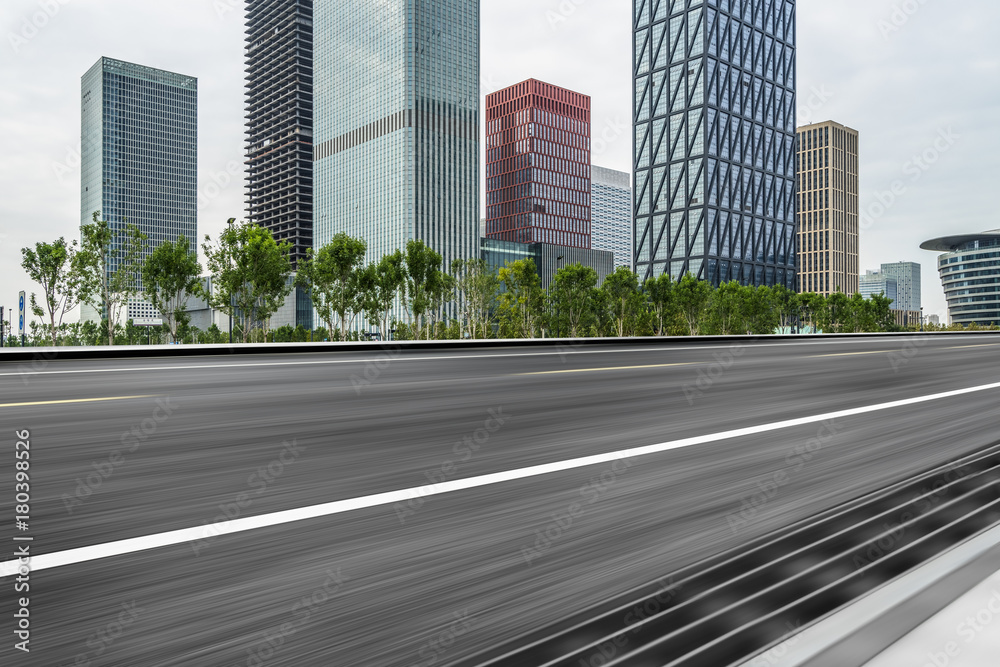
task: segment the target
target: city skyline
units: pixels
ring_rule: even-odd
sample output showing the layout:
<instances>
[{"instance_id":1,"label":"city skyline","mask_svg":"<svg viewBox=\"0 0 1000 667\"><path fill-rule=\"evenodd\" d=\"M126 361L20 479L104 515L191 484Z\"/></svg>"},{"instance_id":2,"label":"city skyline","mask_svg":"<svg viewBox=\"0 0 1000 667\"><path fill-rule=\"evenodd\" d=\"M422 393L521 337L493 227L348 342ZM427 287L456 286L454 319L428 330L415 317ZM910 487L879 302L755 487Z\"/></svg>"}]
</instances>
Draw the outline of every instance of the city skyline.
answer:
<instances>
[{"instance_id":1,"label":"city skyline","mask_svg":"<svg viewBox=\"0 0 1000 667\"><path fill-rule=\"evenodd\" d=\"M835 7L799 2L798 124L834 118L867 133L862 160L862 267L900 260L921 261L920 241L957 229L995 228L985 196L988 156L999 142L987 119L997 104L995 91L980 82L997 74L998 63L981 34L1000 11L987 2L960 13L928 4L911 16L893 17L891 2L845 2ZM105 17L113 14L116 33L123 35L106 55L199 76L202 82L199 211L199 229L216 236L227 218L243 214L242 159L242 104L242 3L175 2L171 11L110 0L62 7L41 29L23 30L38 5L33 2L10 2L3 9L4 58L17 66L3 68L5 111L0 122L14 140L2 180L9 188L2 207L6 219L32 218L34 225L5 227L0 252L0 278L8 288L0 300L6 306L19 289L33 289L18 265L20 247L62 236L74 238L73 211L78 210L78 129L73 121L80 111L66 87L105 49L86 36L100 33ZM485 93L533 76L591 95L594 101L594 162L616 169L630 170L629 126L630 2L574 5L571 13L557 3L483 2L482 88ZM945 314L944 296L932 266L924 259L925 304L929 313ZM200 48L179 51L173 41L160 38L172 29L185 31ZM943 45L947 39L949 49L926 54L928 45ZM971 68L977 76L964 79L953 74ZM516 21L525 30L507 30Z\"/></svg>"}]
</instances>

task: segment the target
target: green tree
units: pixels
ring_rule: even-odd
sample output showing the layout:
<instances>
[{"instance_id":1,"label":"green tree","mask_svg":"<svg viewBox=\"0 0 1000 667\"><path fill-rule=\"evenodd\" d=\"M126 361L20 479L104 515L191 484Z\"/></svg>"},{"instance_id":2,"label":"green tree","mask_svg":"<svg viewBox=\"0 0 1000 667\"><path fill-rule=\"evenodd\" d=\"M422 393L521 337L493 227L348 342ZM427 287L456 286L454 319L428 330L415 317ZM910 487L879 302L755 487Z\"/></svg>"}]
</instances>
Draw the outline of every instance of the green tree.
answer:
<instances>
[{"instance_id":1,"label":"green tree","mask_svg":"<svg viewBox=\"0 0 1000 667\"><path fill-rule=\"evenodd\" d=\"M464 260L458 259L453 261L451 269L456 280L457 300L462 313L463 326L472 339L489 338L499 285L498 275L489 270L485 260L478 258Z\"/></svg>"},{"instance_id":2,"label":"green tree","mask_svg":"<svg viewBox=\"0 0 1000 667\"><path fill-rule=\"evenodd\" d=\"M746 333L743 315L745 309L744 302L747 297L745 289L740 283L734 280L722 284L712 292L709 300L707 322L712 332L723 335L730 335Z\"/></svg>"},{"instance_id":3,"label":"green tree","mask_svg":"<svg viewBox=\"0 0 1000 667\"><path fill-rule=\"evenodd\" d=\"M112 225L106 220L100 220L100 211L94 211L91 222L81 226L82 241L79 252L75 255L76 265L75 270L79 279L80 300L100 310L107 321L107 333L109 345L114 345L115 335L121 315L127 307L128 301L138 294L142 265L142 257L148 238L130 223Z\"/></svg>"},{"instance_id":4,"label":"green tree","mask_svg":"<svg viewBox=\"0 0 1000 667\"><path fill-rule=\"evenodd\" d=\"M779 326L785 329L789 329L797 322L800 306L799 295L783 285L777 285L772 288L772 302L779 322Z\"/></svg>"},{"instance_id":5,"label":"green tree","mask_svg":"<svg viewBox=\"0 0 1000 667\"><path fill-rule=\"evenodd\" d=\"M824 330L829 332L836 333L850 332L854 330L854 315L851 301L846 295L841 292L834 292L826 299L827 305L827 322L825 322Z\"/></svg>"},{"instance_id":6,"label":"green tree","mask_svg":"<svg viewBox=\"0 0 1000 667\"><path fill-rule=\"evenodd\" d=\"M549 299L558 319L565 321L569 336L574 338L582 335L595 315L595 292L598 281L598 274L594 268L577 263L561 267L555 274L549 287Z\"/></svg>"},{"instance_id":7,"label":"green tree","mask_svg":"<svg viewBox=\"0 0 1000 667\"><path fill-rule=\"evenodd\" d=\"M403 253L397 249L394 253L385 256L376 264L371 264L363 270L361 277L361 285L363 297L363 308L369 320L377 323L383 340L388 340L390 331L390 312L401 290L405 287L406 277Z\"/></svg>"},{"instance_id":8,"label":"green tree","mask_svg":"<svg viewBox=\"0 0 1000 667\"><path fill-rule=\"evenodd\" d=\"M895 318L891 308L892 300L882 294L870 296L868 304L870 314L869 319L872 327L871 331L880 332L891 332L896 330Z\"/></svg>"},{"instance_id":9,"label":"green tree","mask_svg":"<svg viewBox=\"0 0 1000 667\"><path fill-rule=\"evenodd\" d=\"M713 290L709 283L699 280L693 275L688 273L681 279L673 290L678 308L683 317L688 329L688 334L694 336L699 335L706 314Z\"/></svg>"},{"instance_id":10,"label":"green tree","mask_svg":"<svg viewBox=\"0 0 1000 667\"><path fill-rule=\"evenodd\" d=\"M499 297L498 311L500 318L501 336L509 338L529 338L534 337L538 329L545 302L545 294L541 287L540 279L533 260L529 258L510 262L499 270L499 280L504 288Z\"/></svg>"},{"instance_id":11,"label":"green tree","mask_svg":"<svg viewBox=\"0 0 1000 667\"><path fill-rule=\"evenodd\" d=\"M799 301L802 314L801 318L808 323L813 332L817 332L826 327L828 309L825 297L815 292L807 292L799 295Z\"/></svg>"},{"instance_id":12,"label":"green tree","mask_svg":"<svg viewBox=\"0 0 1000 667\"><path fill-rule=\"evenodd\" d=\"M775 294L771 287L765 286L745 286L743 290L741 304L742 333L749 335L771 335L781 324L781 320Z\"/></svg>"},{"instance_id":13,"label":"green tree","mask_svg":"<svg viewBox=\"0 0 1000 667\"><path fill-rule=\"evenodd\" d=\"M411 315L411 327L416 333L418 341L422 336L422 321L424 316L433 305L434 295L434 290L439 288L441 265L443 260L442 256L420 240L411 240L407 242L405 251L406 283L406 294Z\"/></svg>"},{"instance_id":14,"label":"green tree","mask_svg":"<svg viewBox=\"0 0 1000 667\"><path fill-rule=\"evenodd\" d=\"M654 331L656 335L661 336L666 335L669 323L679 315L674 289L675 285L669 273L663 273L659 277L647 279L644 285L644 289L653 317Z\"/></svg>"},{"instance_id":15,"label":"green tree","mask_svg":"<svg viewBox=\"0 0 1000 667\"><path fill-rule=\"evenodd\" d=\"M606 277L600 290L601 294L600 300L609 316L615 333L618 337L633 336L638 328L643 315L645 315L644 306L645 299L640 291L638 278L636 274L628 268L619 266L614 272Z\"/></svg>"},{"instance_id":16,"label":"green tree","mask_svg":"<svg viewBox=\"0 0 1000 667\"><path fill-rule=\"evenodd\" d=\"M33 314L39 317L48 317L48 327L52 345L59 345L58 333L62 326L64 317L78 305L79 301L80 276L75 267L76 262L77 242L68 243L61 237L51 244L42 242L36 243L35 248L22 248L22 267L31 279L40 285L43 291L43 301L44 309L38 304L35 293L31 294L30 304Z\"/></svg>"},{"instance_id":17,"label":"green tree","mask_svg":"<svg viewBox=\"0 0 1000 667\"><path fill-rule=\"evenodd\" d=\"M187 301L190 295L194 293L199 284L198 277L201 272L201 266L197 260L197 255L190 243L183 235L179 235L175 242L166 241L154 248L145 261L142 272L145 295L156 309L163 315L168 330L173 341L177 342L180 327L187 324L189 317L186 313Z\"/></svg>"},{"instance_id":18,"label":"green tree","mask_svg":"<svg viewBox=\"0 0 1000 667\"><path fill-rule=\"evenodd\" d=\"M244 343L249 342L254 329L262 329L271 315L279 309L293 288L288 279L292 269L290 260L291 244L287 242L277 243L268 230L249 222L234 224L236 219L230 219L228 226L222 233L214 246L207 234L203 246L209 272L214 276L214 289L206 290L199 285L198 291L211 306L231 316L239 325Z\"/></svg>"},{"instance_id":19,"label":"green tree","mask_svg":"<svg viewBox=\"0 0 1000 667\"><path fill-rule=\"evenodd\" d=\"M438 337L437 326L439 320L446 322L446 307L454 300L457 284L456 279L451 275L442 271L438 271L433 273L430 281L427 286L428 304L428 339Z\"/></svg>"},{"instance_id":20,"label":"green tree","mask_svg":"<svg viewBox=\"0 0 1000 667\"><path fill-rule=\"evenodd\" d=\"M307 258L300 263L297 284L306 287L316 311L332 332L334 316L338 316L341 341L345 341L355 318L364 308L364 297L362 267L367 248L364 241L340 231L314 255L312 248L307 251Z\"/></svg>"}]
</instances>

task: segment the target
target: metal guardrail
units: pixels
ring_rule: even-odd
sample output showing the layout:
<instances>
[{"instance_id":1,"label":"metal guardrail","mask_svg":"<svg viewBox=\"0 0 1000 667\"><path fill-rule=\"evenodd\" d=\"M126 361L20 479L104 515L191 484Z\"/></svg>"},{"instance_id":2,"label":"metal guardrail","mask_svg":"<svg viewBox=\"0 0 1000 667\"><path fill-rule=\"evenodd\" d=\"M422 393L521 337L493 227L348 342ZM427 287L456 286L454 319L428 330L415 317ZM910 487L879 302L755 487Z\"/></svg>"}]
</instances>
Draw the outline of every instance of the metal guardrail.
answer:
<instances>
[{"instance_id":1,"label":"metal guardrail","mask_svg":"<svg viewBox=\"0 0 1000 667\"><path fill-rule=\"evenodd\" d=\"M473 659L461 662L462 667L575 667L597 665L604 667L723 667L741 662L992 526L1000 524L1000 445L996 445L863 497L735 549L676 572L668 578L619 597L614 603L578 615L575 622L528 636Z\"/></svg>"}]
</instances>

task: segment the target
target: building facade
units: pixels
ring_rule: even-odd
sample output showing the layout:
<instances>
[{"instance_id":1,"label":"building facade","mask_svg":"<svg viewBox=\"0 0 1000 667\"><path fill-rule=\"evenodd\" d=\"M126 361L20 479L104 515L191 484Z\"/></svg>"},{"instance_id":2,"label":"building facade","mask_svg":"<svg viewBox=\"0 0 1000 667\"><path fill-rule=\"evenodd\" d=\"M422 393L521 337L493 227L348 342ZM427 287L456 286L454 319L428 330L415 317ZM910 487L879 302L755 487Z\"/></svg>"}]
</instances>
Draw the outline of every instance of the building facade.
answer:
<instances>
[{"instance_id":1,"label":"building facade","mask_svg":"<svg viewBox=\"0 0 1000 667\"><path fill-rule=\"evenodd\" d=\"M249 220L269 230L277 242L291 243L291 258L295 268L313 243L313 166L312 159L313 107L313 0L248 0L246 10L246 133L247 212ZM305 290L297 287L295 294L297 316L292 323L312 328L312 308Z\"/></svg>"},{"instance_id":2,"label":"building facade","mask_svg":"<svg viewBox=\"0 0 1000 667\"><path fill-rule=\"evenodd\" d=\"M921 265L913 262L898 262L896 263L882 264L880 270L882 274L895 279L897 283L898 299L894 307L901 310L910 311L920 311L922 307L921 282Z\"/></svg>"},{"instance_id":3,"label":"building facade","mask_svg":"<svg viewBox=\"0 0 1000 667\"><path fill-rule=\"evenodd\" d=\"M633 0L634 256L639 279L668 273L677 278L688 272L716 284L733 280L752 285L782 285L795 289L795 85L796 61L795 0L716 1L683 3L664 0Z\"/></svg>"},{"instance_id":4,"label":"building facade","mask_svg":"<svg viewBox=\"0 0 1000 667\"><path fill-rule=\"evenodd\" d=\"M938 265L948 305L951 323L965 325L974 323L980 325L1000 324L1000 229L980 234L974 234L945 237L928 241L921 245L921 249L939 252Z\"/></svg>"},{"instance_id":5,"label":"building facade","mask_svg":"<svg viewBox=\"0 0 1000 667\"><path fill-rule=\"evenodd\" d=\"M175 241L181 234L190 242L193 251L197 246L197 78L103 57L82 77L81 188L81 224L90 223L95 210L116 229L132 223L148 237L147 253L164 241ZM126 317L156 317L160 314L145 300L138 298L128 304ZM94 308L86 307L81 310L83 319L99 319L101 315ZM111 272L117 268L112 260Z\"/></svg>"},{"instance_id":6,"label":"building facade","mask_svg":"<svg viewBox=\"0 0 1000 667\"><path fill-rule=\"evenodd\" d=\"M817 293L826 296L836 292L852 295L859 291L859 174L859 135L857 131L832 121L827 121L798 128L798 291Z\"/></svg>"},{"instance_id":7,"label":"building facade","mask_svg":"<svg viewBox=\"0 0 1000 667\"><path fill-rule=\"evenodd\" d=\"M859 277L859 292L866 299L870 299L872 296L881 294L892 300L891 306L895 307L895 305L898 300L898 285L896 279L876 271L869 271Z\"/></svg>"},{"instance_id":8,"label":"building facade","mask_svg":"<svg viewBox=\"0 0 1000 667\"><path fill-rule=\"evenodd\" d=\"M491 272L496 273L509 262L525 259L533 260L541 282L541 287L547 290L555 274L560 268L573 264L580 264L594 268L597 273L599 286L615 269L613 253L609 251L562 246L544 243L524 243L487 238L482 240L481 249L481 257Z\"/></svg>"},{"instance_id":9,"label":"building facade","mask_svg":"<svg viewBox=\"0 0 1000 667\"><path fill-rule=\"evenodd\" d=\"M612 170L594 165L591 169L591 213L592 217L591 230L591 247L595 249L613 252L615 267L633 268L632 247L632 192L629 173Z\"/></svg>"},{"instance_id":10,"label":"building facade","mask_svg":"<svg viewBox=\"0 0 1000 667\"><path fill-rule=\"evenodd\" d=\"M314 0L315 107L314 122L314 243L319 248L340 231L367 241L367 261L375 262L414 239L421 240L443 255L445 268L455 259L479 257L479 0L403 0L391 3L373 3L366 0Z\"/></svg>"},{"instance_id":11,"label":"building facade","mask_svg":"<svg viewBox=\"0 0 1000 667\"><path fill-rule=\"evenodd\" d=\"M591 248L590 167L590 141L591 137L590 96L531 79L486 96L486 156L487 238L525 243L542 242L580 248Z\"/></svg>"}]
</instances>

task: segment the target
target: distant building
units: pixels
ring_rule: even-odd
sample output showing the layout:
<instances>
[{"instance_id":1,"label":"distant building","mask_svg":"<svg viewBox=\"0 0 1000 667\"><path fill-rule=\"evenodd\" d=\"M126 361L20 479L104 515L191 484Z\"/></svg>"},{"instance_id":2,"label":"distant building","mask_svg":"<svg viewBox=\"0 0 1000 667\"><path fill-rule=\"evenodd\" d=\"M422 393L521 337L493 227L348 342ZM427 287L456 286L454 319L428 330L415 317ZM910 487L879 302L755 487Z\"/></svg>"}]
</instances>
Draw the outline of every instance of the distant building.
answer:
<instances>
[{"instance_id":1,"label":"distant building","mask_svg":"<svg viewBox=\"0 0 1000 667\"><path fill-rule=\"evenodd\" d=\"M895 308L907 311L920 311L922 307L921 288L921 265L913 262L896 262L898 263L882 264L880 269L881 273L896 280L898 296Z\"/></svg>"},{"instance_id":2,"label":"distant building","mask_svg":"<svg viewBox=\"0 0 1000 667\"><path fill-rule=\"evenodd\" d=\"M950 236L927 241L921 245L921 249L945 253L938 256L938 266L948 304L950 320L954 324L968 325L974 323L980 325L1000 324L1000 229L984 233Z\"/></svg>"},{"instance_id":3,"label":"distant building","mask_svg":"<svg viewBox=\"0 0 1000 667\"><path fill-rule=\"evenodd\" d=\"M669 273L676 279L689 272L714 284L735 280L746 285L782 285L795 290L795 217L796 5L792 1L758 0L751 2L659 2L632 0L632 88L635 222L633 235L636 270L641 280Z\"/></svg>"},{"instance_id":4,"label":"distant building","mask_svg":"<svg viewBox=\"0 0 1000 667\"><path fill-rule=\"evenodd\" d=\"M615 267L633 268L632 247L632 192L629 173L612 170L595 165L591 167L591 205L592 215L591 232L592 236L591 248L609 251L614 254Z\"/></svg>"},{"instance_id":5,"label":"distant building","mask_svg":"<svg viewBox=\"0 0 1000 667\"><path fill-rule=\"evenodd\" d=\"M921 322L922 314L920 310L914 311L906 310L892 309L892 313L896 324L901 327L921 326Z\"/></svg>"},{"instance_id":6,"label":"distant building","mask_svg":"<svg viewBox=\"0 0 1000 667\"><path fill-rule=\"evenodd\" d=\"M926 317L929 324L940 326L941 323L940 316L936 314L933 314Z\"/></svg>"},{"instance_id":7,"label":"distant building","mask_svg":"<svg viewBox=\"0 0 1000 667\"><path fill-rule=\"evenodd\" d=\"M870 299L871 296L880 294L885 296L892 300L892 305L894 305L898 299L898 284L896 279L879 272L870 270L864 275L860 276L859 289L860 294L866 299Z\"/></svg>"},{"instance_id":8,"label":"distant building","mask_svg":"<svg viewBox=\"0 0 1000 667\"><path fill-rule=\"evenodd\" d=\"M181 234L190 242L192 250L197 249L197 78L103 57L82 77L81 188L81 223L90 223L95 210L114 227L132 223L149 238L147 254L164 241L174 242ZM160 316L151 304L140 297L127 305L127 318ZM85 320L100 319L102 314L85 305L80 316Z\"/></svg>"},{"instance_id":9,"label":"distant building","mask_svg":"<svg viewBox=\"0 0 1000 667\"><path fill-rule=\"evenodd\" d=\"M798 292L813 292L826 296L836 292L852 295L859 291L859 217L858 213L859 163L859 136L857 131L832 121L802 126L798 130Z\"/></svg>"},{"instance_id":10,"label":"distant building","mask_svg":"<svg viewBox=\"0 0 1000 667\"><path fill-rule=\"evenodd\" d=\"M599 284L610 274L614 272L614 254L608 251L561 246L543 243L532 243L528 244L486 238L481 243L481 257L486 263L490 271L496 273L509 262L525 259L532 259L540 276L542 289L548 289L554 275L560 268L577 263L594 268L597 273Z\"/></svg>"},{"instance_id":11,"label":"distant building","mask_svg":"<svg viewBox=\"0 0 1000 667\"><path fill-rule=\"evenodd\" d=\"M249 220L269 230L277 241L292 244L291 258L294 268L313 244L313 0L249 0L246 4L246 130L247 210ZM306 290L298 287L295 291L297 323L311 329L313 310Z\"/></svg>"},{"instance_id":12,"label":"distant building","mask_svg":"<svg viewBox=\"0 0 1000 667\"><path fill-rule=\"evenodd\" d=\"M486 148L487 238L525 243L546 243L579 248L591 248L591 110L591 97L533 79L530 79L486 96Z\"/></svg>"}]
</instances>

